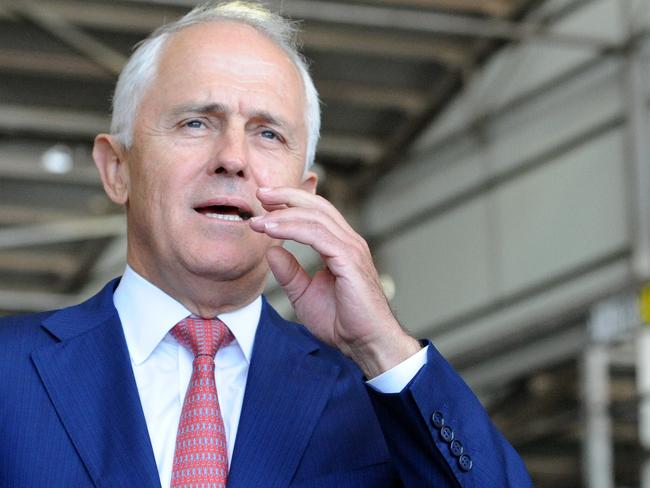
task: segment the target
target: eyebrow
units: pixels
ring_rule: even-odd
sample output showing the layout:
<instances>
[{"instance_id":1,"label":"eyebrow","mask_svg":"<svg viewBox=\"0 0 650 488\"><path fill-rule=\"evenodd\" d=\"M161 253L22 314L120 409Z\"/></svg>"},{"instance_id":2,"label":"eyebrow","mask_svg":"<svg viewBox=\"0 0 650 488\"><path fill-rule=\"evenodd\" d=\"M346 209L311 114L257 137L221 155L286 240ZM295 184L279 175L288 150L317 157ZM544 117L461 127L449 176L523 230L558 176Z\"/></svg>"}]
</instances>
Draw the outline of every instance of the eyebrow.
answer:
<instances>
[{"instance_id":1,"label":"eyebrow","mask_svg":"<svg viewBox=\"0 0 650 488\"><path fill-rule=\"evenodd\" d=\"M220 113L225 114L229 112L229 109L223 104L219 103L197 104L190 103L188 104L184 104L174 107L169 113L170 117L174 118L175 117L190 113L205 114L213 114Z\"/></svg>"},{"instance_id":2,"label":"eyebrow","mask_svg":"<svg viewBox=\"0 0 650 488\"><path fill-rule=\"evenodd\" d=\"M251 118L265 121L272 125L279 127L285 130L289 131L293 128L288 122L283 119L273 115L267 111L255 111L250 114Z\"/></svg>"}]
</instances>

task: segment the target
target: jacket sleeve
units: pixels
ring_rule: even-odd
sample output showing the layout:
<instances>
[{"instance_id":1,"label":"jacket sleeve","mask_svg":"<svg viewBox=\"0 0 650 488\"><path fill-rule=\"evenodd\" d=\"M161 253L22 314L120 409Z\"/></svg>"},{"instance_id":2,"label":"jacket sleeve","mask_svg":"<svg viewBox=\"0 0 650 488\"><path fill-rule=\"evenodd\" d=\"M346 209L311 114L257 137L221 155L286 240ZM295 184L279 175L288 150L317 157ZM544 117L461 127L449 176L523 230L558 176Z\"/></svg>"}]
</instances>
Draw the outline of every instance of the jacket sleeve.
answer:
<instances>
[{"instance_id":1,"label":"jacket sleeve","mask_svg":"<svg viewBox=\"0 0 650 488\"><path fill-rule=\"evenodd\" d=\"M514 449L495 427L480 402L460 377L434 347L430 344L426 364L399 394L382 394L369 387L370 395L393 460L405 487L520 488L532 487L532 483L522 460Z\"/></svg>"}]
</instances>

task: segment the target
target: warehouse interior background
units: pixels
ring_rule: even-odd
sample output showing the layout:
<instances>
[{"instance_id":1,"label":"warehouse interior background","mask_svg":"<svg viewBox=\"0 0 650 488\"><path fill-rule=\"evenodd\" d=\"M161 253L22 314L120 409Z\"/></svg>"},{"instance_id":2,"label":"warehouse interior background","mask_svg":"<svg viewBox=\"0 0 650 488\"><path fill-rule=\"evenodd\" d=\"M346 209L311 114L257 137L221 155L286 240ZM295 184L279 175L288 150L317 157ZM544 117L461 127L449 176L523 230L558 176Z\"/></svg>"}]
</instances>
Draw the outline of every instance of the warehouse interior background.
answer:
<instances>
[{"instance_id":1,"label":"warehouse interior background","mask_svg":"<svg viewBox=\"0 0 650 488\"><path fill-rule=\"evenodd\" d=\"M287 0L267 3L301 23L304 45L323 104L323 131L317 157L321 193L337 205L371 244L388 295L399 320L417 336L430 337L479 395L498 425L521 453L537 488L650 487L650 320L650 159L650 0ZM124 213L105 198L90 154L94 135L108 130L111 94L115 80L133 45L156 27L182 15L198 2L187 0L0 0L0 315L37 311L73 304L97 292L106 281L121 274L125 261ZM285 314L292 313L272 281L266 293ZM308 249L289 245L311 270L319 261Z\"/></svg>"}]
</instances>

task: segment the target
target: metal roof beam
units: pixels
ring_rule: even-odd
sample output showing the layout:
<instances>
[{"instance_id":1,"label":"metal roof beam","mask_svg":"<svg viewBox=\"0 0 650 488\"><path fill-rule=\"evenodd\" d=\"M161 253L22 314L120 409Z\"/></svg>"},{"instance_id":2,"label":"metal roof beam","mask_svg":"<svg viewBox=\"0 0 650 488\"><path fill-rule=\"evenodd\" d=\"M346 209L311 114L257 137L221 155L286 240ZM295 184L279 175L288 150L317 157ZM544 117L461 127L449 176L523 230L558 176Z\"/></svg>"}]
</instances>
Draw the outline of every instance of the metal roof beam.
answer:
<instances>
[{"instance_id":1,"label":"metal roof beam","mask_svg":"<svg viewBox=\"0 0 650 488\"><path fill-rule=\"evenodd\" d=\"M83 287L79 293L71 294L65 294L12 289L0 289L0 309L8 312L23 311L39 311L55 309L64 306L78 303L95 293L104 286L107 281L117 276L123 271L126 261L126 239L124 235L115 238L106 246L90 272L90 279ZM78 264L76 258L74 263Z\"/></svg>"},{"instance_id":2,"label":"metal roof beam","mask_svg":"<svg viewBox=\"0 0 650 488\"><path fill-rule=\"evenodd\" d=\"M373 164L381 155L383 151L383 145L379 140L355 135L326 133L321 138L318 147L318 155L336 156L346 158L353 158L360 159L367 164Z\"/></svg>"},{"instance_id":3,"label":"metal roof beam","mask_svg":"<svg viewBox=\"0 0 650 488\"><path fill-rule=\"evenodd\" d=\"M0 204L0 226L23 224L32 224L36 222L44 222L63 219L70 218L70 213L62 210L54 210L50 208L47 209L13 204ZM1 173L0 178L2 178Z\"/></svg>"},{"instance_id":4,"label":"metal roof beam","mask_svg":"<svg viewBox=\"0 0 650 488\"><path fill-rule=\"evenodd\" d=\"M277 10L290 17L299 19L378 28L382 29L435 34L442 34L472 38L482 38L512 41L526 41L531 40L592 50L605 50L619 48L610 39L593 36L554 32L546 25L533 22L517 22L494 18L485 18L401 8L353 4L315 0L294 0L287 2L280 0L274 0L270 2ZM127 0L137 4L154 4L192 8L197 4L194 0Z\"/></svg>"},{"instance_id":5,"label":"metal roof beam","mask_svg":"<svg viewBox=\"0 0 650 488\"><path fill-rule=\"evenodd\" d=\"M0 309L8 312L37 311L53 310L65 306L73 304L78 302L78 296L70 294L60 294L22 290L0 290Z\"/></svg>"},{"instance_id":6,"label":"metal roof beam","mask_svg":"<svg viewBox=\"0 0 650 488\"><path fill-rule=\"evenodd\" d=\"M20 132L32 132L63 136L94 138L95 134L109 131L110 121L108 116L97 113L47 108L30 107L17 105L0 105L0 130L11 133Z\"/></svg>"},{"instance_id":7,"label":"metal roof beam","mask_svg":"<svg viewBox=\"0 0 650 488\"><path fill-rule=\"evenodd\" d=\"M16 179L26 181L56 183L61 183L67 185L96 186L101 187L101 181L97 169L92 165L78 166L67 172L63 173L54 173L46 171L41 165L35 164L25 164L22 162L16 162L6 159L0 154L0 179Z\"/></svg>"},{"instance_id":8,"label":"metal roof beam","mask_svg":"<svg viewBox=\"0 0 650 488\"><path fill-rule=\"evenodd\" d=\"M430 41L413 38L409 39L402 35L390 35L386 32L376 33L353 32L321 26L310 26L301 35L306 49L321 49L396 57L424 61L432 61L456 66L464 64L470 52L459 43L443 40ZM110 6L67 1L63 2L54 1L47 5L48 16L54 15L70 24L86 27L92 27L121 32L132 32L145 34L153 30L164 22L178 18L178 12L169 12L165 15L152 9L130 6Z\"/></svg>"},{"instance_id":9,"label":"metal roof beam","mask_svg":"<svg viewBox=\"0 0 650 488\"><path fill-rule=\"evenodd\" d=\"M618 47L608 39L595 36L575 35L551 32L548 26L533 22L515 22L497 18L479 18L464 15L422 11L398 7L427 7L468 12L472 13L481 10L487 14L500 18L515 3L502 0L390 0L379 5L356 5L315 0L293 0L287 3L274 0L275 7L288 16L309 20L374 27L390 30L425 33L454 35L472 38L478 37L516 41L533 40L589 49L610 49ZM58 20L64 19L69 23L118 31L139 32L148 32L166 22L173 21L182 13L170 7L191 8L196 5L195 0L129 0L135 7L95 5L86 2L53 0L47 4L48 17L55 16ZM145 5L157 4L159 9L137 8L136 4ZM43 10L43 5L39 3L39 10ZM93 46L97 41L91 38Z\"/></svg>"},{"instance_id":10,"label":"metal roof beam","mask_svg":"<svg viewBox=\"0 0 650 488\"><path fill-rule=\"evenodd\" d=\"M32 51L0 48L0 70L62 76L67 77L77 77L93 79L108 79L109 77L105 70L100 67L96 64L82 57L75 55L52 53L45 53L34 50Z\"/></svg>"},{"instance_id":11,"label":"metal roof beam","mask_svg":"<svg viewBox=\"0 0 650 488\"><path fill-rule=\"evenodd\" d=\"M392 34L385 32L354 32L347 30L317 26L309 26L300 34L306 49L316 49L347 53L354 53L418 61L431 62L454 66L464 66L472 52L470 48L460 43L441 39L424 39L409 35Z\"/></svg>"},{"instance_id":12,"label":"metal roof beam","mask_svg":"<svg viewBox=\"0 0 650 488\"><path fill-rule=\"evenodd\" d=\"M15 12L29 20L56 37L78 52L86 56L113 75L119 74L127 58L122 54L69 23L66 19L48 8L47 4L37 3L31 0L22 0L18 2L12 2L10 6Z\"/></svg>"},{"instance_id":13,"label":"metal roof beam","mask_svg":"<svg viewBox=\"0 0 650 488\"><path fill-rule=\"evenodd\" d=\"M595 36L575 35L550 31L548 26L530 22L514 22L498 19L479 18L449 14L373 6L326 2L319 0L294 0L283 5L283 11L293 17L328 22L345 23L350 25L367 26L386 29L399 29L404 31L443 34L475 38L488 38L513 41L526 41L531 40L593 50L611 49L619 47L608 39Z\"/></svg>"},{"instance_id":14,"label":"metal roof beam","mask_svg":"<svg viewBox=\"0 0 650 488\"><path fill-rule=\"evenodd\" d=\"M107 3L98 3L76 0L47 0L47 10L50 15L54 15L60 19L64 19L67 23L88 28L93 28L117 32L140 33L146 34L164 24L175 20L183 14L184 9L172 9L159 6L155 9L148 6L126 5L111 5ZM8 11L0 9L0 17L7 16ZM39 8L43 5L39 2Z\"/></svg>"},{"instance_id":15,"label":"metal roof beam","mask_svg":"<svg viewBox=\"0 0 650 488\"><path fill-rule=\"evenodd\" d=\"M56 254L40 252L10 251L5 251L0 253L0 271L5 271L23 273L50 273L60 275L70 275L76 272L79 266L77 257L60 253Z\"/></svg>"},{"instance_id":16,"label":"metal roof beam","mask_svg":"<svg viewBox=\"0 0 650 488\"><path fill-rule=\"evenodd\" d=\"M40 223L31 225L15 226L8 228L0 229L0 249L8 249L68 242L108 237L121 236L126 233L126 220L123 214L105 216L73 219L63 221Z\"/></svg>"},{"instance_id":17,"label":"metal roof beam","mask_svg":"<svg viewBox=\"0 0 650 488\"><path fill-rule=\"evenodd\" d=\"M455 12L482 14L490 15L498 17L504 17L511 15L517 4L516 0L415 0L366 0L367 3L379 4L392 7L420 8L437 9Z\"/></svg>"},{"instance_id":18,"label":"metal roof beam","mask_svg":"<svg viewBox=\"0 0 650 488\"><path fill-rule=\"evenodd\" d=\"M320 97L325 100L334 100L379 110L394 108L409 113L417 113L427 104L427 95L417 91L388 87L382 87L338 80L318 80L317 85Z\"/></svg>"}]
</instances>

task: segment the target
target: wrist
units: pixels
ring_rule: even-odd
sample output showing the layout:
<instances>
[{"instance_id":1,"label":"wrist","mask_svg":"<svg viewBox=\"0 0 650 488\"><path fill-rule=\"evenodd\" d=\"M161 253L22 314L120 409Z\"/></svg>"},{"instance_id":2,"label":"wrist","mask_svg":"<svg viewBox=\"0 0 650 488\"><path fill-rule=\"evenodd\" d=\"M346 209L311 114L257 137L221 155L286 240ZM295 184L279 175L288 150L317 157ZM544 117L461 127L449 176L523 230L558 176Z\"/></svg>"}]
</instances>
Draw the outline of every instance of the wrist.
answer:
<instances>
[{"instance_id":1,"label":"wrist","mask_svg":"<svg viewBox=\"0 0 650 488\"><path fill-rule=\"evenodd\" d=\"M395 333L382 335L374 341L350 347L349 352L349 356L360 368L367 379L371 379L396 366L415 354L422 349L422 345L415 339L407 334L400 328Z\"/></svg>"}]
</instances>

